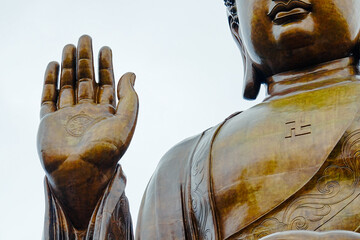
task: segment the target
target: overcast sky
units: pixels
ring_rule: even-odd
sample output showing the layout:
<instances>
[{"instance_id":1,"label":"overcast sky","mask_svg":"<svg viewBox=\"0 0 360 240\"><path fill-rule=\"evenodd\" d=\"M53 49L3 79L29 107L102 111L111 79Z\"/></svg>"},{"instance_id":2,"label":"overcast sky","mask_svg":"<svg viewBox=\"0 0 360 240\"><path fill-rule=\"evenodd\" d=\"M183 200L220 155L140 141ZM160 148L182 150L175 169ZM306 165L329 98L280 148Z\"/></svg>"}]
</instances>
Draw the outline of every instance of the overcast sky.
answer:
<instances>
[{"instance_id":1,"label":"overcast sky","mask_svg":"<svg viewBox=\"0 0 360 240\"><path fill-rule=\"evenodd\" d=\"M112 47L116 80L128 70L137 74L136 87L140 100L140 109L138 123L133 140L127 152L120 161L128 179L126 190L135 227L139 206L143 192L162 155L174 145L185 138L192 136L222 121L233 112L247 109L264 98L264 89L256 102L249 102L242 99L242 82L243 72L241 56L232 39L227 25L226 12L222 0L179 0L175 1L163 0L88 0L36 1L32 0L10 1L1 0L0 17L0 153L0 239L40 239L42 233L44 213L43 171L36 150L36 135L39 122L39 107L44 71L48 61L60 61L63 46L69 43L76 44L80 35L87 34L93 38L95 57L100 48L105 45Z\"/></svg>"}]
</instances>

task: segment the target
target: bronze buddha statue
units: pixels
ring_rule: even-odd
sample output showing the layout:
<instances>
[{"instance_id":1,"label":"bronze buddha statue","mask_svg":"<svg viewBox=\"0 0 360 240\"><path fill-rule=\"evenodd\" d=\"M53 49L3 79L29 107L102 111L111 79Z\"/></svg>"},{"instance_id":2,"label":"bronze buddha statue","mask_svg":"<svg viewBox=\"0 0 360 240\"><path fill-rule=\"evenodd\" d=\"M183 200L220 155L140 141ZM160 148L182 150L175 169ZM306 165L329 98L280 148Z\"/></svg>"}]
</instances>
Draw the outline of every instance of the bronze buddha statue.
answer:
<instances>
[{"instance_id":1,"label":"bronze buddha statue","mask_svg":"<svg viewBox=\"0 0 360 240\"><path fill-rule=\"evenodd\" d=\"M360 91L359 70L360 0L226 0L230 29L243 55L245 65L244 98L255 99L262 83L268 86L268 96L263 102L243 112L235 113L219 124L176 145L163 156L144 193L137 224L136 239L304 239L359 239L360 219L360 115L359 111ZM82 36L77 47L69 45L64 48L59 90L56 86L58 70L57 64L50 63L46 72L42 106L42 119L38 136L38 149L46 174L46 186L48 198L44 239L132 239L132 229L127 200L124 194L125 180L117 163L128 147L136 125L138 99L133 89L135 75L128 73L123 76L118 87L119 106L115 106L115 91L110 48L102 48L99 57L100 83L95 82L91 42L89 36Z\"/></svg>"}]
</instances>

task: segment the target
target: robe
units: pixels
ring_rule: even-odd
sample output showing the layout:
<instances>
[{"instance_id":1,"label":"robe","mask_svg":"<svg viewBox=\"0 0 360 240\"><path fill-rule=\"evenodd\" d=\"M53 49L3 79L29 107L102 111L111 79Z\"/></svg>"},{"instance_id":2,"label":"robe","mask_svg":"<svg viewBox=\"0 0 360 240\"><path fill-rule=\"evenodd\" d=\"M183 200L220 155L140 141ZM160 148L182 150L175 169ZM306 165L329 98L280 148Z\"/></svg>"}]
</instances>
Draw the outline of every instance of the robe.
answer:
<instances>
[{"instance_id":1,"label":"robe","mask_svg":"<svg viewBox=\"0 0 360 240\"><path fill-rule=\"evenodd\" d=\"M136 236L137 240L156 239L259 239L272 233L291 230L301 230L324 231L340 229L354 231L359 229L360 222L360 209L355 206L351 207L359 211L354 213L346 209L351 202L360 200L359 194L358 171L357 155L360 150L359 119L360 85L358 77L353 76L346 79L335 79L333 83L325 86L266 101L242 113L232 115L222 123L182 142L174 147L162 158L149 183L143 197L137 223ZM336 163L337 167L357 174L340 177L338 182L330 181L317 184L327 178L327 171ZM340 188L346 196L330 203L322 202L334 188L333 184L352 186L352 190ZM294 213L294 219L284 217L284 221L272 221L271 216L286 216L288 208ZM341 225L335 216L348 216L348 225ZM301 200L313 197L316 201L305 201L303 206ZM315 215L309 209L316 209Z\"/></svg>"},{"instance_id":2,"label":"robe","mask_svg":"<svg viewBox=\"0 0 360 240\"><path fill-rule=\"evenodd\" d=\"M105 190L103 195L97 204L91 218L87 230L79 232L75 229L67 216L60 203L52 192L46 176L45 179L45 194L46 198L45 219L43 235L43 240L127 240L133 240L133 234L132 223L129 208L129 204L124 191L126 183L126 179L119 164L115 173Z\"/></svg>"}]
</instances>

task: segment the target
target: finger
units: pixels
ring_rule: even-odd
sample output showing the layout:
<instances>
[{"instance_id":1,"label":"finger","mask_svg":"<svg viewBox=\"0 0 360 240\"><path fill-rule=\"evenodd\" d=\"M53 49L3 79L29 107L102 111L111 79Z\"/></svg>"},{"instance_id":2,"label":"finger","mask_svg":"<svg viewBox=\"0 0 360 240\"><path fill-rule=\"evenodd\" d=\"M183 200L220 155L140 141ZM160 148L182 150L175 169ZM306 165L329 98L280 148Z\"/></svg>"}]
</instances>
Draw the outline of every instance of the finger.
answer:
<instances>
[{"instance_id":1,"label":"finger","mask_svg":"<svg viewBox=\"0 0 360 240\"><path fill-rule=\"evenodd\" d=\"M132 137L135 129L138 113L138 97L133 87L135 82L136 77L134 73L125 73L121 78L118 85L117 92L119 101L116 112L116 116L118 119L121 130L122 128L120 137L119 142L123 142L126 147L130 142Z\"/></svg>"},{"instance_id":2,"label":"finger","mask_svg":"<svg viewBox=\"0 0 360 240\"><path fill-rule=\"evenodd\" d=\"M109 104L113 106L115 109L115 102L116 104L115 95L115 87L113 70L112 57L112 52L110 48L108 47L104 47L100 50L99 57L99 90L98 103L103 104Z\"/></svg>"},{"instance_id":3,"label":"finger","mask_svg":"<svg viewBox=\"0 0 360 240\"><path fill-rule=\"evenodd\" d=\"M60 86L58 102L58 108L62 108L74 105L75 101L74 89L75 77L76 55L76 47L73 45L69 44L64 47L62 57L61 71Z\"/></svg>"},{"instance_id":4,"label":"finger","mask_svg":"<svg viewBox=\"0 0 360 240\"><path fill-rule=\"evenodd\" d=\"M77 52L77 103L88 102L94 102L95 98L96 85L94 75L93 59L92 46L92 42L90 36L85 35L80 38L78 43Z\"/></svg>"},{"instance_id":5,"label":"finger","mask_svg":"<svg viewBox=\"0 0 360 240\"><path fill-rule=\"evenodd\" d=\"M41 104L40 118L42 118L47 114L56 111L57 88L57 84L59 68L59 64L56 62L50 62L47 67L44 78L44 83Z\"/></svg>"}]
</instances>

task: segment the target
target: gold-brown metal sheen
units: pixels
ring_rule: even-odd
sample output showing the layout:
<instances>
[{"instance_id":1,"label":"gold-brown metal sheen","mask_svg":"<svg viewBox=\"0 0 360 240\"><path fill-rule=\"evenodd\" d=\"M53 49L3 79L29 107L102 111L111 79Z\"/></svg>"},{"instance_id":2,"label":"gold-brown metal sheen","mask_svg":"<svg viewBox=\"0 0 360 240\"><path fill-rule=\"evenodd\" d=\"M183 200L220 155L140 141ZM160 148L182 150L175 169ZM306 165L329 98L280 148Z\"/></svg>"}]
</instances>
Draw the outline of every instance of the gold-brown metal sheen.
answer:
<instances>
[{"instance_id":1,"label":"gold-brown metal sheen","mask_svg":"<svg viewBox=\"0 0 360 240\"><path fill-rule=\"evenodd\" d=\"M190 239L293 240L308 239L335 240L360 239L360 180L360 79L359 72L360 0L226 0L230 29L243 54L245 66L245 98L256 98L261 84L267 85L268 95L263 102L243 112L235 113L216 126L178 144L163 156L145 191L139 213L135 238L140 240L155 239ZM119 105L115 105L115 90L110 48L101 48L99 56L99 82L95 81L90 37L82 36L77 47L69 45L64 48L59 89L57 85L58 65L51 62L46 70L41 112L41 122L38 135L38 152L46 173L45 186L47 201L44 232L44 239L132 239L132 226L127 200L124 194L125 178L118 162L130 143L136 125L138 102L133 86L136 75L128 73L121 78L117 91Z\"/></svg>"},{"instance_id":2,"label":"gold-brown metal sheen","mask_svg":"<svg viewBox=\"0 0 360 240\"><path fill-rule=\"evenodd\" d=\"M68 45L64 47L60 75L60 83L58 88L58 77L59 67L56 62L49 63L45 75L41 109L41 122L39 128L37 142L39 157L46 173L45 184L45 190L47 196L44 232L44 239L132 239L132 225L124 190L126 181L121 169L117 164L129 145L135 129L138 109L138 99L133 87L136 76L132 73L127 73L120 79L117 89L117 94L119 102L116 107L115 90L115 83L113 73L111 50L107 47L102 48L99 53L99 82L95 80L91 37L83 36L79 39L78 46Z\"/></svg>"}]
</instances>

